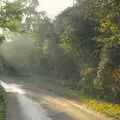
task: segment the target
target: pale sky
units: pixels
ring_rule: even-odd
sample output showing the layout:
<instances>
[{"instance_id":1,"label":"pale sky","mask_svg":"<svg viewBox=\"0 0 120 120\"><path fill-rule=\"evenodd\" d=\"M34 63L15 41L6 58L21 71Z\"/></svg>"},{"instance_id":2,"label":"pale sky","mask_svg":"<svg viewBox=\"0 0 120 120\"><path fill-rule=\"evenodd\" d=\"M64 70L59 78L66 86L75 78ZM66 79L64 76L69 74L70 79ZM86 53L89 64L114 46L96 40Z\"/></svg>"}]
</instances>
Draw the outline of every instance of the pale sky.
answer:
<instances>
[{"instance_id":1,"label":"pale sky","mask_svg":"<svg viewBox=\"0 0 120 120\"><path fill-rule=\"evenodd\" d=\"M61 12L66 8L73 5L73 0L38 0L40 4L40 6L36 9L39 10L46 11L47 15L52 18L53 18ZM15 1L13 0L8 0L11 1Z\"/></svg>"},{"instance_id":2,"label":"pale sky","mask_svg":"<svg viewBox=\"0 0 120 120\"><path fill-rule=\"evenodd\" d=\"M42 10L46 11L48 16L53 18L66 8L70 6L72 6L73 2L73 0L38 0L40 1L40 5L38 9L41 10Z\"/></svg>"}]
</instances>

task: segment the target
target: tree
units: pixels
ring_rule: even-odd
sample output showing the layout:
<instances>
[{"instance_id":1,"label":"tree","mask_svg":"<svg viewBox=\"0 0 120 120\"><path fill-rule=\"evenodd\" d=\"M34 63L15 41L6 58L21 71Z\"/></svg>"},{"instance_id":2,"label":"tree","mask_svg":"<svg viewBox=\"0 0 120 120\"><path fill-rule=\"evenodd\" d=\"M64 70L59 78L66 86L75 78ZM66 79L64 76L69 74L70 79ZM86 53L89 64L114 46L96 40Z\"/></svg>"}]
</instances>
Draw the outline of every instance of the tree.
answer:
<instances>
[{"instance_id":1,"label":"tree","mask_svg":"<svg viewBox=\"0 0 120 120\"><path fill-rule=\"evenodd\" d=\"M60 36L59 41L61 47L65 52L65 53L70 55L68 56L72 56L75 62L80 68L91 67L96 67L98 62L99 51L99 47L97 45L95 40L94 39L95 36L98 36L98 31L96 31L96 28L98 24L96 21L96 17L95 19L94 16L91 15L91 17L87 17L87 15L90 16L88 11L85 15L84 11L87 9L83 8L83 4L78 5L78 2L75 8L75 6L70 8L68 8L59 15L56 19L56 30L58 35ZM88 5L87 3L86 7Z\"/></svg>"},{"instance_id":2,"label":"tree","mask_svg":"<svg viewBox=\"0 0 120 120\"><path fill-rule=\"evenodd\" d=\"M21 1L13 1L15 2L10 3L12 2L6 2L2 4L1 3L0 18L0 27L4 29L9 29L11 31L19 31L20 29L20 27L22 19L23 8L22 3Z\"/></svg>"}]
</instances>

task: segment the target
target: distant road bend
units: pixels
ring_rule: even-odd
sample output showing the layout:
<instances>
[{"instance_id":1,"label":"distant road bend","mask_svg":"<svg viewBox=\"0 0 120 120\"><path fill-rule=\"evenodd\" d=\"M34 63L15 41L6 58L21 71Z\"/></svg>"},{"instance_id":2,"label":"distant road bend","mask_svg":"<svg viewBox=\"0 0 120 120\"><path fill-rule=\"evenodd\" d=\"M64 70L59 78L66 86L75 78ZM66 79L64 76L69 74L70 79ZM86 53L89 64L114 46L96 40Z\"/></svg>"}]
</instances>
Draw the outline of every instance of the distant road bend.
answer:
<instances>
[{"instance_id":1,"label":"distant road bend","mask_svg":"<svg viewBox=\"0 0 120 120\"><path fill-rule=\"evenodd\" d=\"M19 82L8 78L4 80L0 80L0 83L8 93L7 108L7 120L111 120L103 116L102 116L99 114L94 114L82 105L80 105L72 101L56 96L38 88L31 89L31 86L34 86L27 83L21 82Z\"/></svg>"}]
</instances>

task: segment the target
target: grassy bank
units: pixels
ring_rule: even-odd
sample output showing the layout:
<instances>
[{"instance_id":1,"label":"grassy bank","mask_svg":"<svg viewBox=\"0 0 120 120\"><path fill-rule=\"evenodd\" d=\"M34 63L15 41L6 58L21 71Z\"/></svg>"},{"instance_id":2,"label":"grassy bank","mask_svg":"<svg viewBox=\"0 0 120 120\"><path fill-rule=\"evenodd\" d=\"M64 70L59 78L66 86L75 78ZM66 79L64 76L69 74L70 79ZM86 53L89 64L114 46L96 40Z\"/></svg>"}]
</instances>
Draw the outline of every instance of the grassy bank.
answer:
<instances>
[{"instance_id":1,"label":"grassy bank","mask_svg":"<svg viewBox=\"0 0 120 120\"><path fill-rule=\"evenodd\" d=\"M4 96L5 94L4 90L0 87L0 120L5 120L5 100Z\"/></svg>"},{"instance_id":2,"label":"grassy bank","mask_svg":"<svg viewBox=\"0 0 120 120\"><path fill-rule=\"evenodd\" d=\"M118 120L120 120L120 104L111 103L111 102L97 100L95 99L82 97L81 99L83 103L85 103L91 108L99 112L106 114L106 115L114 118Z\"/></svg>"}]
</instances>

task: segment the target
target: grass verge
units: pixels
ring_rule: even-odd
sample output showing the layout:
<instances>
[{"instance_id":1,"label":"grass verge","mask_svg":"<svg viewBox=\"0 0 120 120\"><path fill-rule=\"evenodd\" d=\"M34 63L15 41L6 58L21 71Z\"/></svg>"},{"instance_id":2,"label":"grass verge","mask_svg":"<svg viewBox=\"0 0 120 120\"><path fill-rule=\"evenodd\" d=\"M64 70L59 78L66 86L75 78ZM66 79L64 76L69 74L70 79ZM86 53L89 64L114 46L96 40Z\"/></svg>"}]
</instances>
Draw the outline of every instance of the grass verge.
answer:
<instances>
[{"instance_id":1,"label":"grass verge","mask_svg":"<svg viewBox=\"0 0 120 120\"><path fill-rule=\"evenodd\" d=\"M108 116L112 117L118 120L120 120L120 104L117 104L110 102L97 100L92 98L88 98L82 97L81 99L83 103L85 103L91 108L99 112L101 112L107 115Z\"/></svg>"}]
</instances>

